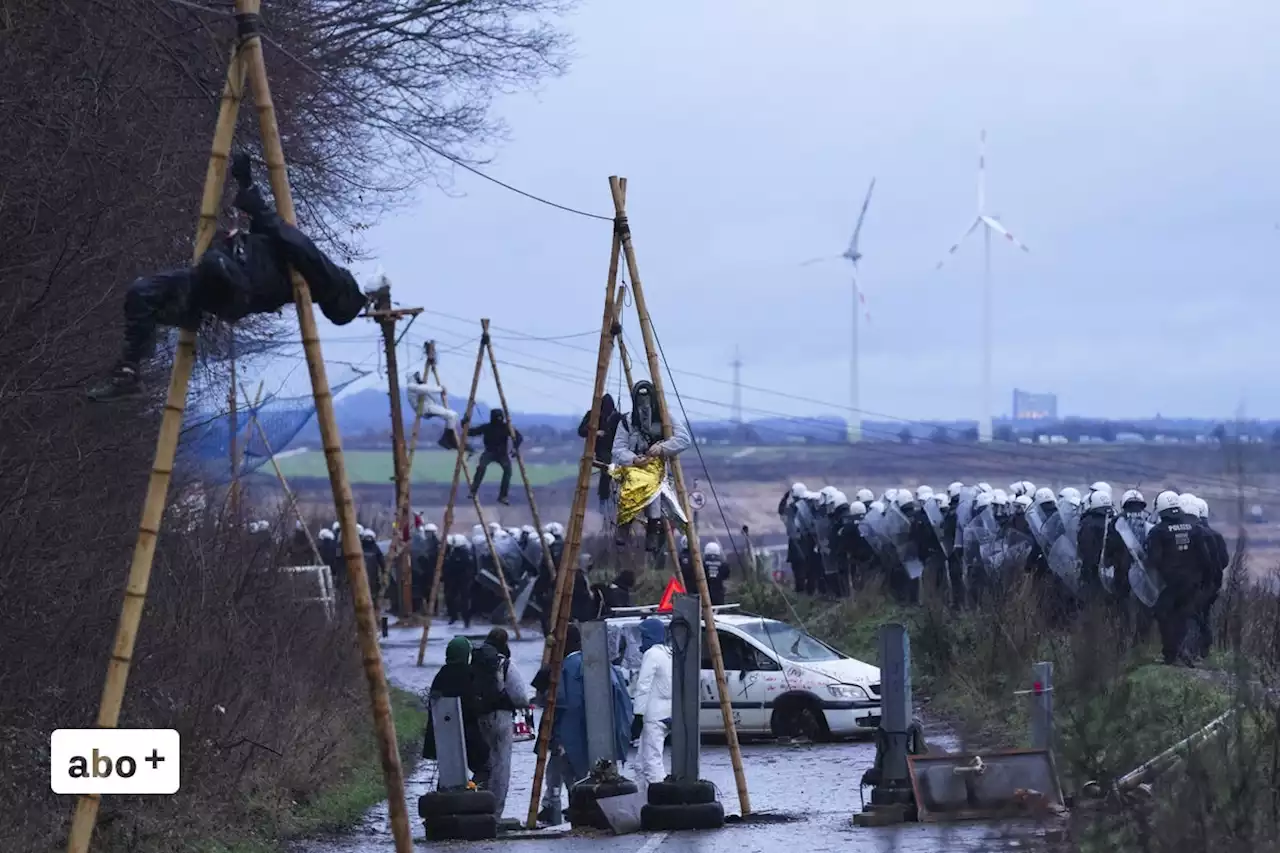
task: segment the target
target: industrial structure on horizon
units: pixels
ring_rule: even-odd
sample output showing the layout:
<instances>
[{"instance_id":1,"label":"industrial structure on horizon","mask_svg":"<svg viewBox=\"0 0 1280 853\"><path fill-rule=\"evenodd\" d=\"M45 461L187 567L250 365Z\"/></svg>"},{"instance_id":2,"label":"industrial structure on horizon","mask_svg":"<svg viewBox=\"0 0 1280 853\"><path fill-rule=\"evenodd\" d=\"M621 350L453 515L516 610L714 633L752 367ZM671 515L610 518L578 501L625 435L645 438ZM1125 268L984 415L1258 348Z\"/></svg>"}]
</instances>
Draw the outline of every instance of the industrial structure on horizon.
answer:
<instances>
[{"instance_id":1,"label":"industrial structure on horizon","mask_svg":"<svg viewBox=\"0 0 1280 853\"><path fill-rule=\"evenodd\" d=\"M1036 393L1014 388L1013 392L1012 407L1012 417L1013 421L1028 420L1043 420L1056 421L1058 417L1057 395L1052 393Z\"/></svg>"}]
</instances>

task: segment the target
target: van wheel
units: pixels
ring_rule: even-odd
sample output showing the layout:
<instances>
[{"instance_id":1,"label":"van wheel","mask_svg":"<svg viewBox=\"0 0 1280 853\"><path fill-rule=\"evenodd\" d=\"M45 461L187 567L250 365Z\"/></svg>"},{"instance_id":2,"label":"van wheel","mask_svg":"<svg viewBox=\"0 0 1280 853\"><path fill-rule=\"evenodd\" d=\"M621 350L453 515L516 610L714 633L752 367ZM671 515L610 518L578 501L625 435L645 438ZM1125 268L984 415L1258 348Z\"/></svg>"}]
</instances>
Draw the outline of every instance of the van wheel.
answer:
<instances>
[{"instance_id":1,"label":"van wheel","mask_svg":"<svg viewBox=\"0 0 1280 853\"><path fill-rule=\"evenodd\" d=\"M784 698L775 709L771 719L771 729L775 737L786 738L807 739L817 743L830 740L830 733L823 710L817 700L810 697L793 696Z\"/></svg>"}]
</instances>

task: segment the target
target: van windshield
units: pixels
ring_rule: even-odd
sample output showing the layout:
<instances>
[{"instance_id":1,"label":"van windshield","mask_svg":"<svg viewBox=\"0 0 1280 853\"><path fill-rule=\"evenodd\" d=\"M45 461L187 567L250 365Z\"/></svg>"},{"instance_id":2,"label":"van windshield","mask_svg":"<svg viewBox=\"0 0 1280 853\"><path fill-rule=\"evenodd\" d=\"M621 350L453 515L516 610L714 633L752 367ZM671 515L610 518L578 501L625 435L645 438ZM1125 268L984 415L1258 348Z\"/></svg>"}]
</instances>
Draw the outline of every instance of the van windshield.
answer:
<instances>
[{"instance_id":1,"label":"van windshield","mask_svg":"<svg viewBox=\"0 0 1280 853\"><path fill-rule=\"evenodd\" d=\"M806 633L794 627L775 620L762 619L758 621L743 623L735 626L768 648L772 649L782 658L798 662L825 662L842 660L845 656L837 652Z\"/></svg>"}]
</instances>

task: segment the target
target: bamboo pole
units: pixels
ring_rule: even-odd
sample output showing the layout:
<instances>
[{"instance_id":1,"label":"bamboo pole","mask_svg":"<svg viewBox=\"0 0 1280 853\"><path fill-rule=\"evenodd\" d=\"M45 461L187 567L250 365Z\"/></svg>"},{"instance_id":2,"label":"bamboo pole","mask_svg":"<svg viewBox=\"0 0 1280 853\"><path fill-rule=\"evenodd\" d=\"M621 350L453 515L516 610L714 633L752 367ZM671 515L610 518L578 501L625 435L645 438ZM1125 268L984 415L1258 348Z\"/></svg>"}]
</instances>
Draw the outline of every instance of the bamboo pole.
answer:
<instances>
[{"instance_id":1,"label":"bamboo pole","mask_svg":"<svg viewBox=\"0 0 1280 853\"><path fill-rule=\"evenodd\" d=\"M403 774L378 636L377 616L371 596L357 528L357 517L342 454L341 443L308 285L295 270L292 275L295 303L335 505L341 527L343 547L355 611L359 643L371 700L372 714L389 805L389 815L397 853L412 853L413 845L408 816ZM296 219L258 28L259 0L237 0L236 13L259 120L262 143L277 211L283 220L292 224Z\"/></svg>"},{"instance_id":2,"label":"bamboo pole","mask_svg":"<svg viewBox=\"0 0 1280 853\"><path fill-rule=\"evenodd\" d=\"M151 573L158 534L162 522L195 354L196 334L190 330L180 330L156 448L119 618L104 682L96 724L100 728L114 728L118 723ZM198 220L193 259L198 261L210 244L216 231L227 163L244 88L245 68L238 43L231 53L208 162ZM100 803L100 794L85 794L78 799L67 843L67 853L86 853L90 846Z\"/></svg>"},{"instance_id":3,"label":"bamboo pole","mask_svg":"<svg viewBox=\"0 0 1280 853\"><path fill-rule=\"evenodd\" d=\"M411 472L420 432L421 425L423 420L424 399L420 399L415 408L415 417L407 450L408 454L407 461L408 467ZM429 341L424 344L426 361L422 375L425 381L433 373L435 361L435 341ZM442 405L446 405L442 395Z\"/></svg>"},{"instance_id":4,"label":"bamboo pole","mask_svg":"<svg viewBox=\"0 0 1280 853\"><path fill-rule=\"evenodd\" d=\"M691 564L701 602L708 646L714 669L724 729L730 751L741 812L744 816L750 813L749 795L735 726L719 640L715 627L715 615L709 594L697 533L692 523L693 514L690 506L680 459L677 455L669 460L675 480L676 491L685 517L690 519L687 532ZM615 208L616 226L619 232L647 356L650 378L660 405L664 436L669 438L672 434L672 417L665 393L658 350L646 304L626 213L625 197L618 177L610 177L609 182Z\"/></svg>"},{"instance_id":5,"label":"bamboo pole","mask_svg":"<svg viewBox=\"0 0 1280 853\"><path fill-rule=\"evenodd\" d=\"M494 573L498 578L511 625L516 639L522 638L512 599L501 560L488 525L485 520L483 509L479 501L479 496L464 460L462 473L466 480L470 499L474 507L494 565ZM488 332L482 334L478 350L471 396L468 406L469 411L473 408L480 375L482 371L488 344ZM459 444L465 450L469 424L460 431Z\"/></svg>"},{"instance_id":6,"label":"bamboo pole","mask_svg":"<svg viewBox=\"0 0 1280 853\"><path fill-rule=\"evenodd\" d=\"M534 526L538 537L543 566L553 578L555 571L551 558L550 549L542 540L543 528L536 502L521 451L516 443L516 431L511 418L511 412L500 377L498 364L489 335L489 319L482 319L483 340L488 341L487 351L495 383L508 428L519 470L522 479Z\"/></svg>"},{"instance_id":7,"label":"bamboo pole","mask_svg":"<svg viewBox=\"0 0 1280 853\"><path fill-rule=\"evenodd\" d=\"M571 511L555 589L552 628L544 654L543 666L549 666L549 680L545 707L540 719L536 748L537 757L526 826L532 830L536 826L556 707L556 700L563 662L574 577L577 573L586 506L594 473L595 436L600 424L601 402L605 389L612 352L611 332L614 319L614 294L619 264L620 242L615 228L607 279L592 401Z\"/></svg>"},{"instance_id":8,"label":"bamboo pole","mask_svg":"<svg viewBox=\"0 0 1280 853\"><path fill-rule=\"evenodd\" d=\"M465 479L481 527L483 531L503 594L504 601L516 639L521 638L514 607L501 565L501 561L484 517L483 510L471 485L472 480L466 464L467 435L474 410L486 350L483 338L478 349L471 388L465 413L457 431L458 452L449 498L446 506L441 535L447 538L453 522L459 479ZM435 612L443 567L445 547L439 548L427 609L427 616L420 639L417 664L423 667L432 618ZM433 360L429 365L437 384L443 388ZM447 406L447 399L442 395L442 405Z\"/></svg>"},{"instance_id":9,"label":"bamboo pole","mask_svg":"<svg viewBox=\"0 0 1280 853\"><path fill-rule=\"evenodd\" d=\"M453 521L459 480L465 469L466 437L474 407L482 365L483 351L482 346L478 354L467 405L461 422L455 427L457 451L454 473L441 527L442 543L438 550L431 589L428 598L427 613L418 649L417 666L423 666L428 639L441 585L446 548L444 543L450 533ZM448 406L442 396L442 405ZM468 474L467 479L469 488L470 478Z\"/></svg>"},{"instance_id":10,"label":"bamboo pole","mask_svg":"<svg viewBox=\"0 0 1280 853\"><path fill-rule=\"evenodd\" d=\"M322 555L297 502L296 497L275 457L274 451L262 426L256 415L257 402L251 405L246 392L245 401L249 408L250 422L262 441L266 453L284 493L287 501L296 519L300 522L304 533L318 565L324 564Z\"/></svg>"}]
</instances>

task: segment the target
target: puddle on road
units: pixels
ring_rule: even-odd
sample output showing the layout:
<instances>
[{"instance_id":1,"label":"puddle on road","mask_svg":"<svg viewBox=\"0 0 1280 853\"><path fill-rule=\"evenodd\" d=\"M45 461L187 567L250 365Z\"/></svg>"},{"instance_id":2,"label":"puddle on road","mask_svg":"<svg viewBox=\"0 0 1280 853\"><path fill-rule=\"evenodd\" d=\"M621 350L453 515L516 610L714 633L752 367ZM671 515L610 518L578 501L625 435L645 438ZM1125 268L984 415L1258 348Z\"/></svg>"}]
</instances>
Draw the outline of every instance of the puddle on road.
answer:
<instances>
[{"instance_id":1,"label":"puddle on road","mask_svg":"<svg viewBox=\"0 0 1280 853\"><path fill-rule=\"evenodd\" d=\"M874 746L866 741L820 744L745 743L742 748L749 792L758 816L711 833L676 833L650 849L644 845L658 836L567 836L555 839L555 853L699 853L757 853L802 849L804 853L911 853L1011 851L1037 846L1035 825L917 824L885 828L855 828L850 819L863 807L858 788L863 773L874 761ZM417 645L395 630L383 650L388 676L399 686L419 693L427 687L442 659L444 646L454 634L441 625L433 626L425 668L416 666ZM390 853L393 848L385 802L370 810L356 828L339 836L299 841L290 846L291 853ZM417 816L417 799L434 785L434 767L421 763L405 781L416 848L465 850L469 853L532 853L552 850L544 838L427 846ZM532 743L517 745L512 762L512 777L505 817L524 819L528 810L535 760ZM729 752L723 744L703 745L701 776L715 784L730 815L739 811ZM542 648L541 637L512 643L514 662L528 680L538 667ZM955 739L933 729L928 737L931 745L956 749Z\"/></svg>"}]
</instances>

